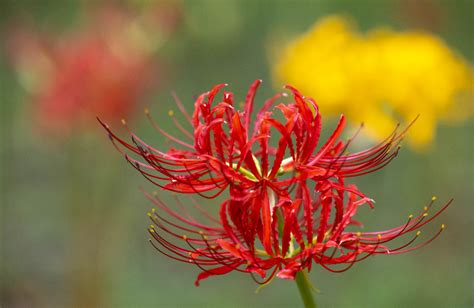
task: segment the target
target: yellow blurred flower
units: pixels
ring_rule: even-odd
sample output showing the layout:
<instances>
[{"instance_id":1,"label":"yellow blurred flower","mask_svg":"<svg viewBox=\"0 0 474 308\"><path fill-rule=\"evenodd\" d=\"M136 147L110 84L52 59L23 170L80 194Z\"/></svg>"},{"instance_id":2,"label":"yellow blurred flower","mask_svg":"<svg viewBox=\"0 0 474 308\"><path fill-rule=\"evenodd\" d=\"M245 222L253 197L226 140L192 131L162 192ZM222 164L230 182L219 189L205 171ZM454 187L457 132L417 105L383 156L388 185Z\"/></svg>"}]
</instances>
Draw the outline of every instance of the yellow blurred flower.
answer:
<instances>
[{"instance_id":1,"label":"yellow blurred flower","mask_svg":"<svg viewBox=\"0 0 474 308\"><path fill-rule=\"evenodd\" d=\"M274 79L279 84L288 83L297 87L303 92L316 99L325 113L334 114L345 113L354 124L365 122L365 132L375 138L385 137L393 130L397 122L411 122L418 114L422 114L415 127L408 136L410 143L418 148L424 147L432 141L438 120L445 120L451 122L466 118L473 113L472 101L473 77L473 70L465 60L454 52L439 38L431 34L420 32L397 32L387 29L375 29L365 34L360 33L348 20L338 16L331 16L317 23L306 33L292 41L281 53L274 69Z\"/></svg>"}]
</instances>

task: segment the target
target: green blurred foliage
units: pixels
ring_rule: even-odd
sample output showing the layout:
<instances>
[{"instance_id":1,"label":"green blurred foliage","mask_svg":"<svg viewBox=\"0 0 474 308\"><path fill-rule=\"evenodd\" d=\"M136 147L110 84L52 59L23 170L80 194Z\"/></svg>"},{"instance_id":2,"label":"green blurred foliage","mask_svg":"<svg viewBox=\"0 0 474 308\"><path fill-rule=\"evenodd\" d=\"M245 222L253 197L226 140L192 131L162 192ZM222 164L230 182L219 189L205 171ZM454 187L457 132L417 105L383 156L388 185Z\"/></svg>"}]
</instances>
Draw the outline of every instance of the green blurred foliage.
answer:
<instances>
[{"instance_id":1,"label":"green blurred foliage","mask_svg":"<svg viewBox=\"0 0 474 308\"><path fill-rule=\"evenodd\" d=\"M84 305L88 306L139 307L299 307L300 303L294 283L277 279L257 294L253 294L257 286L248 276L236 273L206 280L198 289L192 284L199 269L166 258L152 249L147 240L147 210L151 207L138 188L155 189L131 169L113 148L99 127L91 132L74 136L66 142L58 143L34 132L29 117L28 100L4 54L0 58L1 187L0 206L0 307L32 306L57 307ZM472 208L474 175L472 138L474 125L471 121L455 127L441 126L435 145L429 153L417 154L406 149L388 168L356 181L361 189L377 201L375 210L364 209L357 215L367 228L396 226L410 214L419 210L436 194L441 203L454 196L456 202L439 221L447 224L446 232L427 248L405 255L373 257L342 274L332 274L315 266L310 278L321 291L316 297L321 307L472 307L473 252L472 248L473 222ZM165 113L174 106L170 93L175 90L190 110L194 97L217 83L227 82L238 98L243 99L247 88L254 79L260 78L265 81L257 98L261 101L273 92L269 71L269 52L272 42L283 42L292 35L306 30L317 18L334 13L350 14L364 30L381 24L400 29L422 27L439 35L473 62L473 1L423 0L421 11L409 1L280 1L190 0L183 2L183 17L177 31L156 55L167 65L161 86L144 102L165 128L173 129ZM5 36L18 19L27 18L39 29L61 31L79 25L84 2L54 0L4 1L0 1L0 34ZM146 122L143 114L132 127L153 145L167 147L163 139ZM435 8L435 26L423 12ZM162 193L164 201L173 202L167 191ZM329 119L326 123L328 132L335 123ZM205 205L217 208L217 201ZM430 227L433 233L438 228L437 224ZM109 123L119 129L119 123Z\"/></svg>"}]
</instances>

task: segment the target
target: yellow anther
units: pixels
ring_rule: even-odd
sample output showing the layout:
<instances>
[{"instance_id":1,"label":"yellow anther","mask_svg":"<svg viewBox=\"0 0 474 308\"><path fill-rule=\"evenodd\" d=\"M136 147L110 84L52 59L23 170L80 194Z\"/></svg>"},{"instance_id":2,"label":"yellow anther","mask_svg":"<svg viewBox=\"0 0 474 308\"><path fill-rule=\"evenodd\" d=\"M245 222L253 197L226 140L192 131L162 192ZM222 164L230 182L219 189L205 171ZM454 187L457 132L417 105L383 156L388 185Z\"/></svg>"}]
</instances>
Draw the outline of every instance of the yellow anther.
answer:
<instances>
[{"instance_id":1,"label":"yellow anther","mask_svg":"<svg viewBox=\"0 0 474 308\"><path fill-rule=\"evenodd\" d=\"M121 119L121 123L124 125L128 124L127 123L125 119Z\"/></svg>"},{"instance_id":2,"label":"yellow anther","mask_svg":"<svg viewBox=\"0 0 474 308\"><path fill-rule=\"evenodd\" d=\"M424 208L424 211L427 211L428 209L428 207L426 205Z\"/></svg>"},{"instance_id":3,"label":"yellow anther","mask_svg":"<svg viewBox=\"0 0 474 308\"><path fill-rule=\"evenodd\" d=\"M419 236L421 233L421 231L417 231L416 236Z\"/></svg>"},{"instance_id":4,"label":"yellow anther","mask_svg":"<svg viewBox=\"0 0 474 308\"><path fill-rule=\"evenodd\" d=\"M187 236L185 235L182 236L183 240L187 241L185 240L187 240Z\"/></svg>"},{"instance_id":5,"label":"yellow anther","mask_svg":"<svg viewBox=\"0 0 474 308\"><path fill-rule=\"evenodd\" d=\"M382 238L381 234L378 234L377 236L379 240Z\"/></svg>"},{"instance_id":6,"label":"yellow anther","mask_svg":"<svg viewBox=\"0 0 474 308\"><path fill-rule=\"evenodd\" d=\"M152 215L149 211L147 214L148 217L151 217Z\"/></svg>"},{"instance_id":7,"label":"yellow anther","mask_svg":"<svg viewBox=\"0 0 474 308\"><path fill-rule=\"evenodd\" d=\"M413 217L413 214L411 214L407 217L410 219L414 218Z\"/></svg>"},{"instance_id":8,"label":"yellow anther","mask_svg":"<svg viewBox=\"0 0 474 308\"><path fill-rule=\"evenodd\" d=\"M169 110L168 113L168 114L171 118L174 114L174 111L173 110Z\"/></svg>"},{"instance_id":9,"label":"yellow anther","mask_svg":"<svg viewBox=\"0 0 474 308\"><path fill-rule=\"evenodd\" d=\"M240 244L236 244L235 248L238 249L240 249Z\"/></svg>"},{"instance_id":10,"label":"yellow anther","mask_svg":"<svg viewBox=\"0 0 474 308\"><path fill-rule=\"evenodd\" d=\"M157 212L156 211L155 207L154 209L153 207L151 211L153 212L151 213L153 213Z\"/></svg>"},{"instance_id":11,"label":"yellow anther","mask_svg":"<svg viewBox=\"0 0 474 308\"><path fill-rule=\"evenodd\" d=\"M428 216L428 213L424 213L423 216L424 217Z\"/></svg>"},{"instance_id":12,"label":"yellow anther","mask_svg":"<svg viewBox=\"0 0 474 308\"><path fill-rule=\"evenodd\" d=\"M431 200L434 201L437 199L436 195L435 197L434 195Z\"/></svg>"},{"instance_id":13,"label":"yellow anther","mask_svg":"<svg viewBox=\"0 0 474 308\"><path fill-rule=\"evenodd\" d=\"M155 231L155 230L151 228L150 227L149 232L154 233Z\"/></svg>"},{"instance_id":14,"label":"yellow anther","mask_svg":"<svg viewBox=\"0 0 474 308\"><path fill-rule=\"evenodd\" d=\"M201 229L199 232L200 235L203 235L204 233Z\"/></svg>"},{"instance_id":15,"label":"yellow anther","mask_svg":"<svg viewBox=\"0 0 474 308\"><path fill-rule=\"evenodd\" d=\"M150 225L150 228L153 229L156 227L154 225Z\"/></svg>"},{"instance_id":16,"label":"yellow anther","mask_svg":"<svg viewBox=\"0 0 474 308\"><path fill-rule=\"evenodd\" d=\"M445 228L445 224L442 224L441 227L441 229L444 229Z\"/></svg>"},{"instance_id":17,"label":"yellow anther","mask_svg":"<svg viewBox=\"0 0 474 308\"><path fill-rule=\"evenodd\" d=\"M361 236L361 232L357 232L356 234L359 238Z\"/></svg>"},{"instance_id":18,"label":"yellow anther","mask_svg":"<svg viewBox=\"0 0 474 308\"><path fill-rule=\"evenodd\" d=\"M147 116L149 114L149 110L150 109L146 108L145 107L144 112Z\"/></svg>"},{"instance_id":19,"label":"yellow anther","mask_svg":"<svg viewBox=\"0 0 474 308\"><path fill-rule=\"evenodd\" d=\"M204 235L203 238L203 239L207 241L208 240L208 236Z\"/></svg>"}]
</instances>

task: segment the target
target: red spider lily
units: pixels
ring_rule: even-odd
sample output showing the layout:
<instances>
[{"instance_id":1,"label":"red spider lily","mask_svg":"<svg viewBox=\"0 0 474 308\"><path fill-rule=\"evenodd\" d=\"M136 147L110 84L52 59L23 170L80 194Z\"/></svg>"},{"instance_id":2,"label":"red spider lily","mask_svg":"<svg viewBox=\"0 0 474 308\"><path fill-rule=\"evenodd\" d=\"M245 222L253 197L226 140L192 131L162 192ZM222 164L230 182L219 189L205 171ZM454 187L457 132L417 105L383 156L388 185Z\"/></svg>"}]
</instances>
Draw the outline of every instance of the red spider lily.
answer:
<instances>
[{"instance_id":1,"label":"red spider lily","mask_svg":"<svg viewBox=\"0 0 474 308\"><path fill-rule=\"evenodd\" d=\"M253 122L251 118L256 91L261 81L257 80L252 85L245 100L243 111L238 111L235 106L232 93L224 91L221 99L216 99L218 92L226 85L220 84L197 98L193 115L188 114L180 101L176 99L178 107L193 128L193 135L174 119L177 128L191 140L185 142L169 134L157 125L146 110L147 116L158 131L182 149L173 148L166 152L153 148L130 131L132 143L127 143L112 132L107 125L101 122L116 146L131 164L150 181L163 189L180 193L192 193L211 199L228 190L230 194L220 206L218 218L212 216L193 200L194 204L202 214L205 221L193 217L182 206L179 212L170 208L156 196L146 195L157 206L149 215L153 223L149 230L156 249L173 259L197 265L202 271L195 283L210 276L224 274L235 270L260 275L264 281L256 281L262 284L267 283L276 275L281 278L293 279L298 271L311 268L313 262L333 272L343 272L358 262L373 254L396 254L410 251L426 245L439 235L445 226L429 240L416 244L420 228L435 218L448 207L451 201L428 218L433 201L416 217L410 215L406 223L396 228L377 232L348 232L348 227L356 228L362 225L353 219L360 205L367 204L373 208L373 201L352 185L347 185L344 179L376 171L383 167L397 155L404 132L394 131L386 140L362 152L347 154L349 142L338 141L345 122L343 115L327 142L318 147L321 128L321 116L317 105L311 98L305 98L293 87L287 86L293 97L291 104L277 103L286 94L278 94L266 101ZM414 234L402 246L388 247L388 242L408 234ZM272 135L277 137L273 145L270 141Z\"/></svg>"},{"instance_id":2,"label":"red spider lily","mask_svg":"<svg viewBox=\"0 0 474 308\"><path fill-rule=\"evenodd\" d=\"M99 6L91 5L84 25L63 35L49 35L37 34L33 31L15 29L10 36L9 44L12 61L26 88L32 95L34 116L40 127L51 133L65 134L72 128L83 128L91 124L95 114L110 120L129 116L135 111L139 101L151 84L156 82L157 74L157 62L153 53L171 32L176 13L166 18L157 11L165 13L171 9L151 8L144 13L134 14L117 5Z\"/></svg>"},{"instance_id":3,"label":"red spider lily","mask_svg":"<svg viewBox=\"0 0 474 308\"><path fill-rule=\"evenodd\" d=\"M103 115L108 119L119 119L125 115L130 115L135 110L137 101L149 85L154 72L148 55L136 53L132 54L124 50L114 51L110 46L106 38L89 33L76 37L58 40L52 44L47 43L26 33L23 38L17 38L19 45L15 62L20 73L39 77L34 87L29 89L32 93L34 117L39 126L46 132L64 134L72 128L83 127L90 123L90 118L98 114ZM22 65L25 61L31 65Z\"/></svg>"},{"instance_id":4,"label":"red spider lily","mask_svg":"<svg viewBox=\"0 0 474 308\"><path fill-rule=\"evenodd\" d=\"M73 41L70 45L56 50L57 54L53 56L57 64L57 69L50 82L38 96L36 102L37 116L41 126L45 128L55 130L59 129L63 131L72 124L81 125L87 123L91 115L96 114L106 115L110 119L119 119L124 115L130 115L136 107L136 103L151 80L153 72L150 61L144 56L123 57L115 53L107 46L107 42L96 38L87 38Z\"/></svg>"}]
</instances>

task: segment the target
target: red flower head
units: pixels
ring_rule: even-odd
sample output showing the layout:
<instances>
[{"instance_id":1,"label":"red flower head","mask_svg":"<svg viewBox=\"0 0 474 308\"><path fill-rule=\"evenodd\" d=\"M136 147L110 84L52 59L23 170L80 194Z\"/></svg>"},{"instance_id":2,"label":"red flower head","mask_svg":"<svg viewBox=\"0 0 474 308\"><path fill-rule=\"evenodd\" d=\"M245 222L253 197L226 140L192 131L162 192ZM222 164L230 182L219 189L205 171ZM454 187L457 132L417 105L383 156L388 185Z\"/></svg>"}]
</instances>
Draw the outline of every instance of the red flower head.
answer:
<instances>
[{"instance_id":1,"label":"red flower head","mask_svg":"<svg viewBox=\"0 0 474 308\"><path fill-rule=\"evenodd\" d=\"M73 128L83 128L91 124L96 116L110 120L129 116L135 111L140 99L157 77L157 63L154 53L171 33L178 13L160 6L152 5L145 12L139 13L117 5L98 6L93 4L89 9L89 14L84 16L86 21L80 28L74 29L64 35L47 35L37 34L32 31L15 29L10 36L10 54L15 68L18 72L22 83L32 96L35 117L40 127L51 133L65 134ZM166 12L170 13L168 17L164 16Z\"/></svg>"},{"instance_id":2,"label":"red flower head","mask_svg":"<svg viewBox=\"0 0 474 308\"><path fill-rule=\"evenodd\" d=\"M18 68L26 70L25 74L41 76L37 81L35 88L30 89L34 101L33 110L35 119L40 128L47 132L61 135L67 133L71 128L86 127L91 123L90 119L97 115L101 115L108 119L119 119L125 115L130 115L136 107L136 103L150 82L153 74L150 58L144 55L120 53L114 52L104 38L90 34L82 36L59 41L45 49L36 50L31 56L28 50L20 50L20 55L17 63L24 61L33 62L33 66L23 66L19 63ZM31 42L23 42L27 44L40 44ZM30 36L30 40L38 40ZM31 71L37 67L36 73ZM22 48L30 48L26 45Z\"/></svg>"},{"instance_id":3,"label":"red flower head","mask_svg":"<svg viewBox=\"0 0 474 308\"><path fill-rule=\"evenodd\" d=\"M57 49L55 57L57 64L56 72L50 83L37 98L36 104L38 118L41 126L50 129L63 131L72 125L83 125L96 114L105 115L113 120L132 113L135 108L136 104L150 80L151 74L149 59L141 56L137 57L124 57L113 52L104 40L95 38L73 40L69 45Z\"/></svg>"},{"instance_id":4,"label":"red flower head","mask_svg":"<svg viewBox=\"0 0 474 308\"><path fill-rule=\"evenodd\" d=\"M153 125L169 140L181 148L163 152L150 146L131 132L132 144L123 141L101 122L120 151L124 153L127 160L151 182L164 189L178 193L195 194L211 199L228 190L229 196L221 203L217 219L192 200L206 221L201 221L191 216L183 208L178 212L165 205L156 195L146 195L157 206L149 215L153 223L149 230L156 249L173 259L195 264L202 270L195 283L212 275L221 275L235 270L260 275L265 283L276 275L281 278L293 279L299 270L308 269L315 263L333 272L344 272L354 264L374 254L396 254L411 251L427 244L437 237L444 227L429 240L416 244L420 228L431 221L449 206L450 202L428 218L432 202L416 217L411 215L405 223L396 228L377 232L348 231L347 227L357 228L362 225L353 219L359 206L366 204L373 207L373 200L364 195L353 185L346 184L346 178L362 175L382 168L396 156L404 132L395 131L383 142L364 151L352 154L347 153L348 142L338 141L346 120L343 115L329 139L320 146L321 116L314 100L304 97L294 87L286 86L292 95L292 103L277 103L286 94L278 94L266 101L252 121L252 114L255 92L262 81L257 80L252 85L245 100L243 111L237 110L231 92L224 91L221 98L217 100L217 95L225 85L221 84L196 98L194 114L190 116L176 98L177 105L194 130L192 134L174 119L177 128L191 140L184 142L162 130L146 111ZM412 233L406 244L390 248L389 241Z\"/></svg>"}]
</instances>

